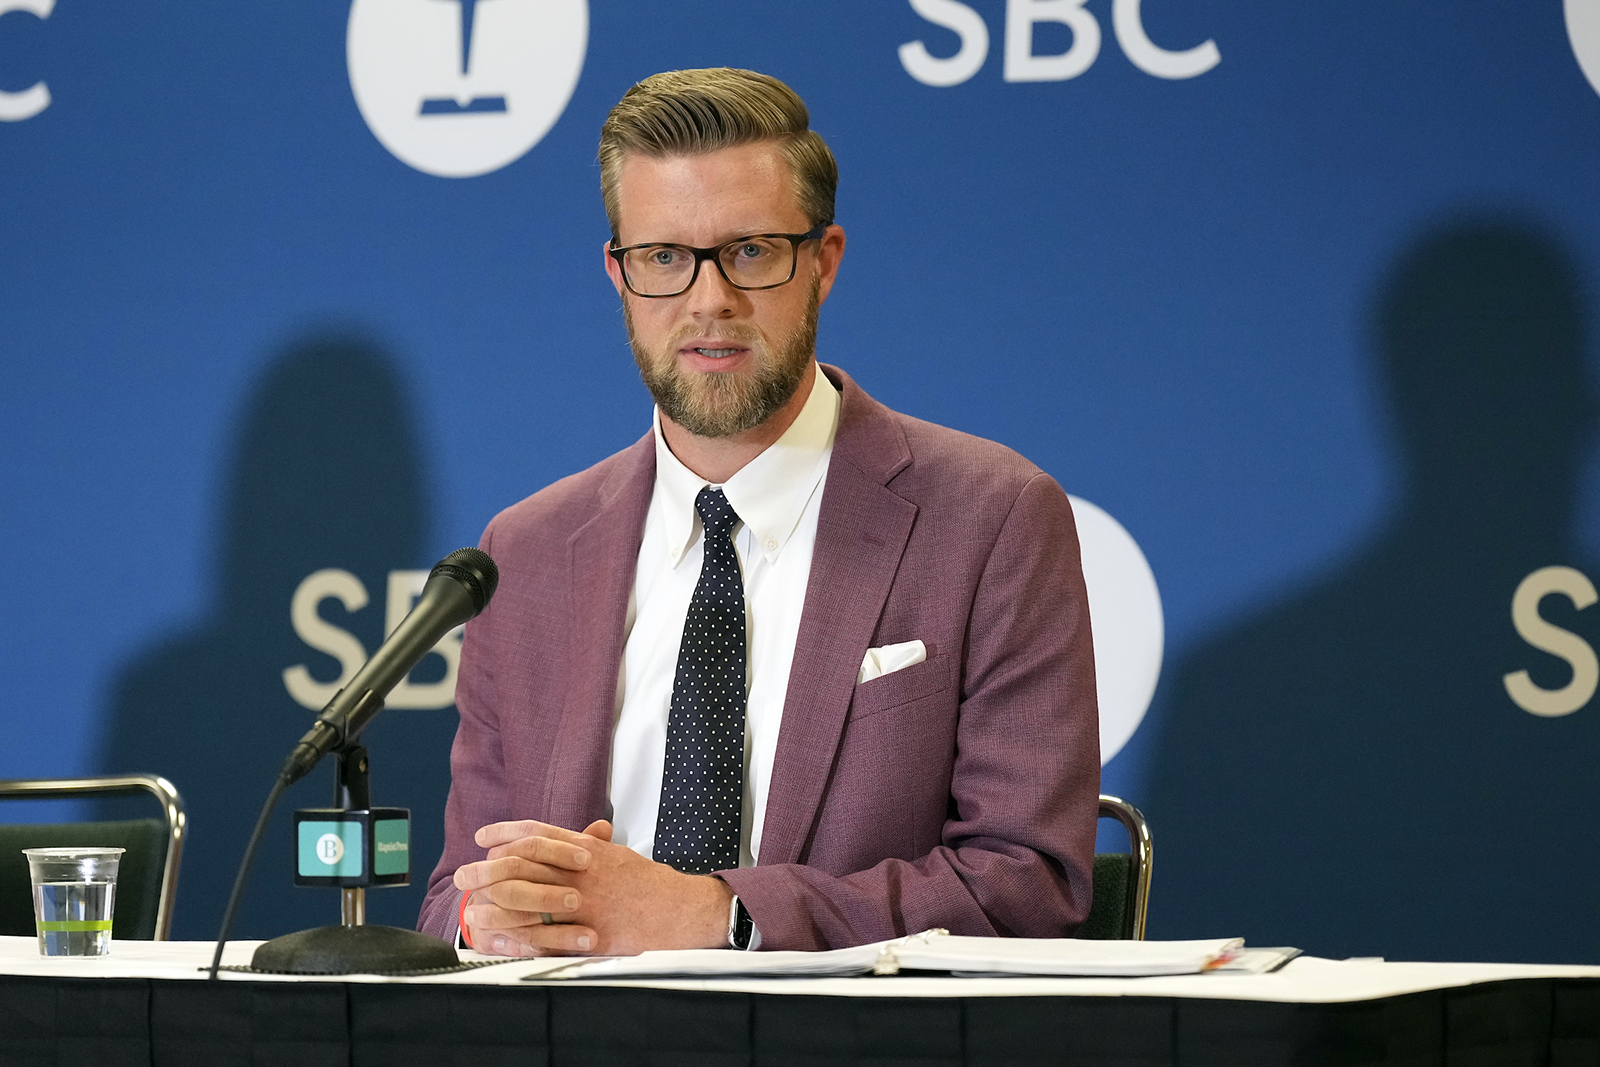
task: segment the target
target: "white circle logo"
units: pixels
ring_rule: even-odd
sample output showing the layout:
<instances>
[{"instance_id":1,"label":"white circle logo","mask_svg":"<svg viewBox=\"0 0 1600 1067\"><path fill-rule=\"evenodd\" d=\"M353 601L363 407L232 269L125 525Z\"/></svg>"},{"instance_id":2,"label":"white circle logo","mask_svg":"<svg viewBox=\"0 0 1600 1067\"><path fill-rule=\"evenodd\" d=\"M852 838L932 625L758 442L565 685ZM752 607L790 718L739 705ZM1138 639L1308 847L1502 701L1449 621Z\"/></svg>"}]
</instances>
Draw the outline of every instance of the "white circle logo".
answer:
<instances>
[{"instance_id":1,"label":"white circle logo","mask_svg":"<svg viewBox=\"0 0 1600 1067\"><path fill-rule=\"evenodd\" d=\"M581 73L587 45L588 0L352 0L347 33L347 61L352 91L360 112L374 135L394 156L421 172L444 177L471 177L493 172L519 159L547 133L565 109Z\"/></svg>"},{"instance_id":2,"label":"white circle logo","mask_svg":"<svg viewBox=\"0 0 1600 1067\"><path fill-rule=\"evenodd\" d=\"M344 855L345 847L341 837L333 833L326 833L319 838L316 844L316 855L325 864L331 866L337 865Z\"/></svg>"},{"instance_id":3,"label":"white circle logo","mask_svg":"<svg viewBox=\"0 0 1600 1067\"><path fill-rule=\"evenodd\" d=\"M1569 38L1580 67L1596 92L1600 94L1600 0L1565 0L1565 14Z\"/></svg>"},{"instance_id":4,"label":"white circle logo","mask_svg":"<svg viewBox=\"0 0 1600 1067\"><path fill-rule=\"evenodd\" d=\"M1164 650L1164 617L1159 593L1152 570L1136 541L1117 520L1093 503L1070 496L1078 533L1083 574L1089 603L1097 685L1102 766L1126 745L1141 723L1156 691Z\"/></svg>"},{"instance_id":5,"label":"white circle logo","mask_svg":"<svg viewBox=\"0 0 1600 1067\"><path fill-rule=\"evenodd\" d=\"M51 97L47 84L40 80L32 86L19 92L0 91L0 122L24 121L37 115L50 105ZM13 11L30 13L42 20L51 16L55 0L0 0L0 16Z\"/></svg>"}]
</instances>

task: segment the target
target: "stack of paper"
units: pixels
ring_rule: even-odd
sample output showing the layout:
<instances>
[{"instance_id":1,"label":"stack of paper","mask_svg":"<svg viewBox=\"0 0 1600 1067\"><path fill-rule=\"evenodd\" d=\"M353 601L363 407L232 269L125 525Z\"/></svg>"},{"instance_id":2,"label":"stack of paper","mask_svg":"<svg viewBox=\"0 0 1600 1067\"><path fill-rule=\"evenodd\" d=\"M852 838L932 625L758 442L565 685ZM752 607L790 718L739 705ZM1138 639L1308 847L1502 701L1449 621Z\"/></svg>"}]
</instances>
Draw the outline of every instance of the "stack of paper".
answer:
<instances>
[{"instance_id":1,"label":"stack of paper","mask_svg":"<svg viewBox=\"0 0 1600 1067\"><path fill-rule=\"evenodd\" d=\"M741 976L774 977L800 976L821 977L846 976L870 973L883 947L882 943L822 952L781 951L763 952L738 952L722 949L648 951L635 956L611 957L567 958L524 976L524 980L546 980L576 978L659 977L724 977Z\"/></svg>"},{"instance_id":2,"label":"stack of paper","mask_svg":"<svg viewBox=\"0 0 1600 1067\"><path fill-rule=\"evenodd\" d=\"M929 971L968 975L1144 976L1190 974L1217 969L1256 969L1237 966L1249 957L1239 938L1186 941L1117 941L968 937L935 930L895 940L824 952L736 952L718 949L645 952L637 956L566 959L526 975L526 980L641 978L645 977L834 976Z\"/></svg>"},{"instance_id":3,"label":"stack of paper","mask_svg":"<svg viewBox=\"0 0 1600 1067\"><path fill-rule=\"evenodd\" d=\"M1183 941L1140 941L971 937L937 934L919 935L887 946L900 970L933 970L964 974L999 975L1144 976L1199 973L1244 945L1242 938Z\"/></svg>"}]
</instances>

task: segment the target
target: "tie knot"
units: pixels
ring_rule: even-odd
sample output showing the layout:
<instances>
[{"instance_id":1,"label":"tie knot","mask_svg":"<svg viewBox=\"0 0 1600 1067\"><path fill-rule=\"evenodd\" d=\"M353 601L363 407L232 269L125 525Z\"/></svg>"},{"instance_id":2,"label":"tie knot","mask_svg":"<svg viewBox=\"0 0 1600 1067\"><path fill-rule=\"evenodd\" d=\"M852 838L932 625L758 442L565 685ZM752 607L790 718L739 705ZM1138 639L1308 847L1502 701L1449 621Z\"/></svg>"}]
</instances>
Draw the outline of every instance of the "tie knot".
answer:
<instances>
[{"instance_id":1,"label":"tie knot","mask_svg":"<svg viewBox=\"0 0 1600 1067\"><path fill-rule=\"evenodd\" d=\"M721 489L705 486L697 496L695 507L704 525L707 537L720 539L729 537L734 526L741 520L727 500Z\"/></svg>"}]
</instances>

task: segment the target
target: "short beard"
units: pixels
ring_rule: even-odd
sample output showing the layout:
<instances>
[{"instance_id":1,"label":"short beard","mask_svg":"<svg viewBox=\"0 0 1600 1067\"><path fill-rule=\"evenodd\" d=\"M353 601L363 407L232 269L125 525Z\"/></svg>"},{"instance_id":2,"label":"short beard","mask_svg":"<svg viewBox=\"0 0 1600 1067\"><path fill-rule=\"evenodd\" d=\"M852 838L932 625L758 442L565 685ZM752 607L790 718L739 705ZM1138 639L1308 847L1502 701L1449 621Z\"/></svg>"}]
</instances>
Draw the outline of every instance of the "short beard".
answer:
<instances>
[{"instance_id":1,"label":"short beard","mask_svg":"<svg viewBox=\"0 0 1600 1067\"><path fill-rule=\"evenodd\" d=\"M679 341L699 333L690 326L678 332L659 354L644 350L635 332L628 302L623 300L623 313L635 359L643 380L664 416L688 432L704 438L724 438L748 431L764 423L792 399L814 357L820 302L819 279L812 277L804 319L791 334L778 340L770 351L753 327L742 326L719 329L712 336L748 345L754 358L754 372L748 376L734 373L685 374L674 356Z\"/></svg>"}]
</instances>

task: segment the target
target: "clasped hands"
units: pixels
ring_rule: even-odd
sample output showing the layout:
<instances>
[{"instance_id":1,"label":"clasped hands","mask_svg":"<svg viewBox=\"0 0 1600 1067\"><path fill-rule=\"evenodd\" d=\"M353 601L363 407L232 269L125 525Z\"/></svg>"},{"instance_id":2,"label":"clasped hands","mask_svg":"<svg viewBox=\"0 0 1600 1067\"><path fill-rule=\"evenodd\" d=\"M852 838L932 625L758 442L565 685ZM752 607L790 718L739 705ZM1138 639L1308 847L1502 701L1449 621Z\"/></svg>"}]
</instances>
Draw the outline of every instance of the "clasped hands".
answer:
<instances>
[{"instance_id":1,"label":"clasped hands","mask_svg":"<svg viewBox=\"0 0 1600 1067\"><path fill-rule=\"evenodd\" d=\"M489 824L476 831L475 842L488 850L486 859L458 867L453 883L470 897L462 918L472 945L481 953L512 956L584 955L629 955L650 949L723 947L727 944L727 920L733 894L727 884L714 876L684 874L612 842L612 824L601 819L580 833L531 820Z\"/></svg>"}]
</instances>

